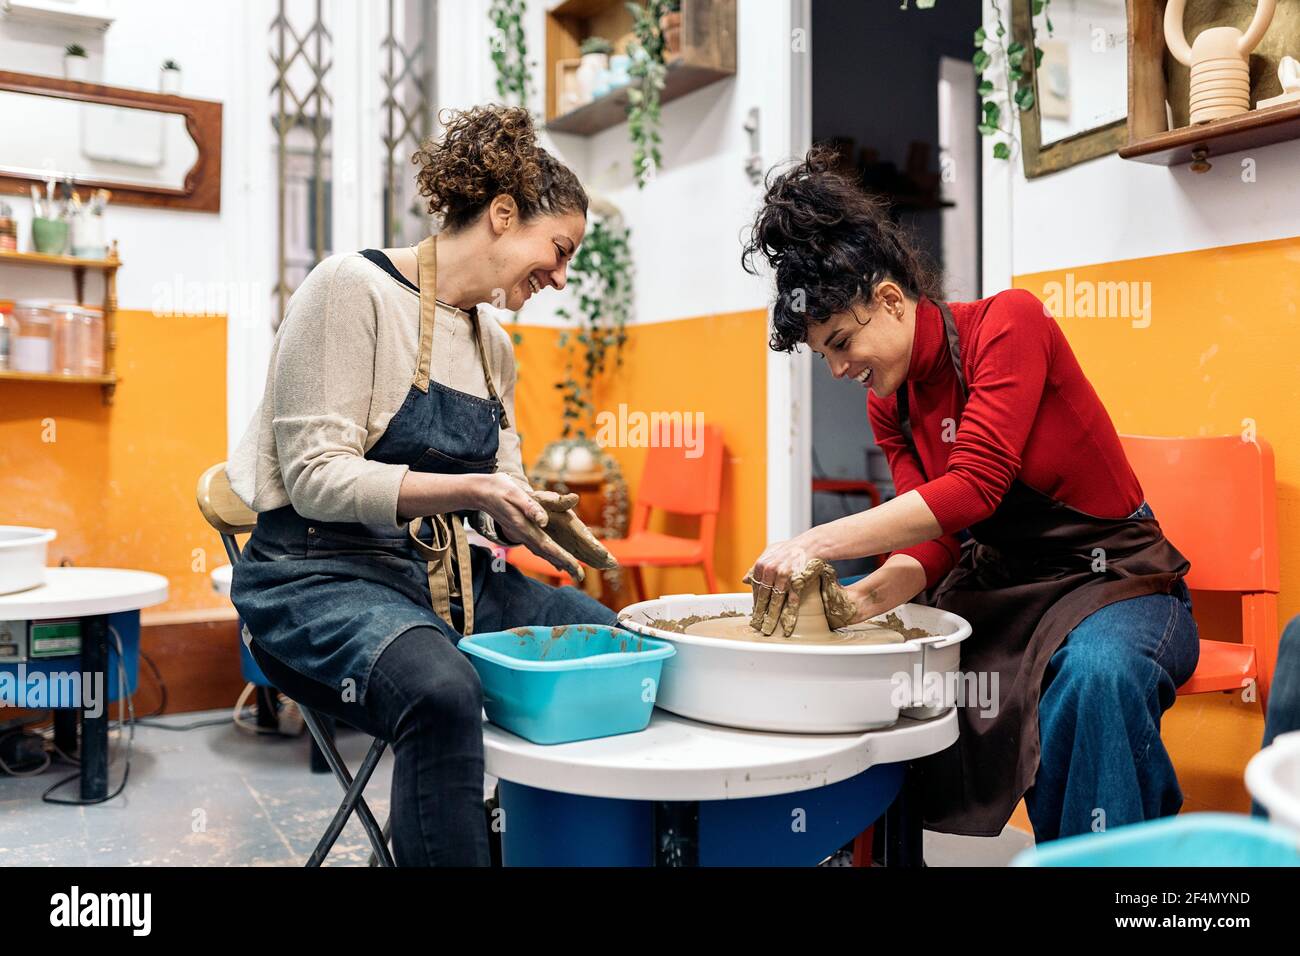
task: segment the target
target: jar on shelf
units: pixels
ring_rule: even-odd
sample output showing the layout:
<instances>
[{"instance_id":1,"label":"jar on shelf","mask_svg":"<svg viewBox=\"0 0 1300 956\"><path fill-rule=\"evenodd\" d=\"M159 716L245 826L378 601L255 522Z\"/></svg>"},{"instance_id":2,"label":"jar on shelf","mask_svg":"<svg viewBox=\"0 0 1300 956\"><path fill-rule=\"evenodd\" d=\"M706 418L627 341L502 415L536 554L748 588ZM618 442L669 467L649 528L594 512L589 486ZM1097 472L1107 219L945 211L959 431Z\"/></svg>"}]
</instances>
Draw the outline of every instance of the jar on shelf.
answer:
<instances>
[{"instance_id":1,"label":"jar on shelf","mask_svg":"<svg viewBox=\"0 0 1300 956\"><path fill-rule=\"evenodd\" d=\"M104 318L101 310L89 307L81 307L80 314L83 347L82 358L82 375L98 376L104 373Z\"/></svg>"},{"instance_id":2,"label":"jar on shelf","mask_svg":"<svg viewBox=\"0 0 1300 956\"><path fill-rule=\"evenodd\" d=\"M8 203L0 200L0 251L17 251L17 222Z\"/></svg>"},{"instance_id":3,"label":"jar on shelf","mask_svg":"<svg viewBox=\"0 0 1300 956\"><path fill-rule=\"evenodd\" d=\"M81 311L76 305L64 303L52 305L50 311L52 318L54 343L52 372L63 375L81 375L84 349L83 340L83 324L81 320Z\"/></svg>"},{"instance_id":4,"label":"jar on shelf","mask_svg":"<svg viewBox=\"0 0 1300 956\"><path fill-rule=\"evenodd\" d=\"M12 316L11 310L6 306L0 304L0 371L8 371L11 367L11 351L16 329L16 323Z\"/></svg>"},{"instance_id":5,"label":"jar on shelf","mask_svg":"<svg viewBox=\"0 0 1300 956\"><path fill-rule=\"evenodd\" d=\"M20 300L15 303L14 318L17 324L17 333L11 344L11 368L15 371L34 373L48 373L52 370L54 359L54 336L53 317L48 300Z\"/></svg>"}]
</instances>

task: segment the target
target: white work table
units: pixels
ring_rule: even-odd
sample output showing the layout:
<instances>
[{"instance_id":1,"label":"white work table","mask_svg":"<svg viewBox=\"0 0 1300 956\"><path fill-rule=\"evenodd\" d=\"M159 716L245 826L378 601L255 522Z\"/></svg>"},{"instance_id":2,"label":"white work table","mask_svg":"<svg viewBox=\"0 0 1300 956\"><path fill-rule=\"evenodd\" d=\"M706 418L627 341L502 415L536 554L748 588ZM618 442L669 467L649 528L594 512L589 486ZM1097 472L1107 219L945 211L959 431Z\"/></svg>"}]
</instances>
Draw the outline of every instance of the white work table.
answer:
<instances>
[{"instance_id":1,"label":"white work table","mask_svg":"<svg viewBox=\"0 0 1300 956\"><path fill-rule=\"evenodd\" d=\"M484 721L486 770L505 780L555 792L626 800L695 801L760 797L824 787L845 780L875 765L902 762L940 751L956 741L958 734L956 710L925 722L903 718L894 727L857 734L805 735L750 731L706 724L655 709L649 727L642 732L556 745L537 745Z\"/></svg>"}]
</instances>

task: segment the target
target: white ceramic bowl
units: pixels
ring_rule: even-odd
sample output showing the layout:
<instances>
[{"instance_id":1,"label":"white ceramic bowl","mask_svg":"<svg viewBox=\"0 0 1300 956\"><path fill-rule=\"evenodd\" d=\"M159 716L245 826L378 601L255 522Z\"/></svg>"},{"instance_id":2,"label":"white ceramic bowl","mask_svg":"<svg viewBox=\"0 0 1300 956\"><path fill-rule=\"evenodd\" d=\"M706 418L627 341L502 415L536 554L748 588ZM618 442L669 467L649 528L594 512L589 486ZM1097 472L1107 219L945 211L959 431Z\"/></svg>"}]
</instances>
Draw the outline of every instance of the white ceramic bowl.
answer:
<instances>
[{"instance_id":1,"label":"white ceramic bowl","mask_svg":"<svg viewBox=\"0 0 1300 956\"><path fill-rule=\"evenodd\" d=\"M47 544L56 538L56 532L52 530L17 526L0 526L0 594L7 594L28 589L45 583Z\"/></svg>"},{"instance_id":2,"label":"white ceramic bowl","mask_svg":"<svg viewBox=\"0 0 1300 956\"><path fill-rule=\"evenodd\" d=\"M648 621L717 616L733 610L748 615L753 607L750 592L707 595L674 595L630 605L619 613L620 627L672 642L678 653L665 662L655 704L675 714L710 723L756 730L804 733L845 733L892 726L901 715L925 720L954 707L957 682L943 677L959 670L960 643L971 634L970 624L955 614L909 603L894 610L908 627L919 627L937 636L884 645L806 644L770 644L686 635L653 627Z\"/></svg>"},{"instance_id":3,"label":"white ceramic bowl","mask_svg":"<svg viewBox=\"0 0 1300 956\"><path fill-rule=\"evenodd\" d=\"M1257 802L1267 810L1270 821L1294 830L1300 839L1300 730L1278 735L1268 747L1264 748L1249 761L1245 775L1246 787Z\"/></svg>"}]
</instances>

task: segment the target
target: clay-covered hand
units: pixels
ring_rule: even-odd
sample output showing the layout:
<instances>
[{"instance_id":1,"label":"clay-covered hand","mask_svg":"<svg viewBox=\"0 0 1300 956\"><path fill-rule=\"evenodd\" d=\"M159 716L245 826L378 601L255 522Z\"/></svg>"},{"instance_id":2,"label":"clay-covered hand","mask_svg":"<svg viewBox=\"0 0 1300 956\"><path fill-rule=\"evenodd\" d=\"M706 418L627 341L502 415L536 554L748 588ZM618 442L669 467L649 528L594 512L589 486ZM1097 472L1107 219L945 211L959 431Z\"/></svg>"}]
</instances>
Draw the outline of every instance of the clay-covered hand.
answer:
<instances>
[{"instance_id":1,"label":"clay-covered hand","mask_svg":"<svg viewBox=\"0 0 1300 956\"><path fill-rule=\"evenodd\" d=\"M779 626L784 636L789 638L795 631L801 600L810 594L813 587L818 588L828 627L832 629L843 627L852 622L857 609L854 600L839 583L833 567L821 559L811 559L787 579L785 587L775 587L762 583L748 573L743 580L753 588L754 606L750 625L765 635L772 635Z\"/></svg>"},{"instance_id":2,"label":"clay-covered hand","mask_svg":"<svg viewBox=\"0 0 1300 956\"><path fill-rule=\"evenodd\" d=\"M606 570L618 568L617 561L574 512L580 496L572 493L562 495L548 490L533 490L530 495L549 514L544 533L570 556L598 570ZM576 575L569 572L579 583L583 580L583 571L579 565Z\"/></svg>"}]
</instances>

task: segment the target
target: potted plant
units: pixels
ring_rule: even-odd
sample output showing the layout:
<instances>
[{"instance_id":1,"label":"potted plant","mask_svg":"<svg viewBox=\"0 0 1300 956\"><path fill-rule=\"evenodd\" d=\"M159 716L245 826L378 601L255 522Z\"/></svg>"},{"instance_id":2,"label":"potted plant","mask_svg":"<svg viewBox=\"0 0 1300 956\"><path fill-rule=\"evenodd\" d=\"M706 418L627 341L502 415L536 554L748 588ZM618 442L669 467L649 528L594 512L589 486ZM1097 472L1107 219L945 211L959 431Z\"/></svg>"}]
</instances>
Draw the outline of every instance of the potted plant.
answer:
<instances>
[{"instance_id":1,"label":"potted plant","mask_svg":"<svg viewBox=\"0 0 1300 956\"><path fill-rule=\"evenodd\" d=\"M682 23L681 0L667 0L666 11L660 17L659 24L665 47L665 58L670 60L680 56L682 47Z\"/></svg>"},{"instance_id":2,"label":"potted plant","mask_svg":"<svg viewBox=\"0 0 1300 956\"><path fill-rule=\"evenodd\" d=\"M160 92L166 94L179 94L181 86L181 68L175 60L169 58L163 62L160 72Z\"/></svg>"},{"instance_id":3,"label":"potted plant","mask_svg":"<svg viewBox=\"0 0 1300 956\"><path fill-rule=\"evenodd\" d=\"M85 80L87 75L88 57L85 48L78 44L66 45L63 60L64 79L81 81Z\"/></svg>"},{"instance_id":4,"label":"potted plant","mask_svg":"<svg viewBox=\"0 0 1300 956\"><path fill-rule=\"evenodd\" d=\"M580 64L577 70L577 83L579 100L583 103L589 102L597 95L596 91L601 85L601 78L608 73L609 65L609 56L613 51L613 44L608 40L599 36L591 36L581 42L580 49Z\"/></svg>"}]
</instances>

